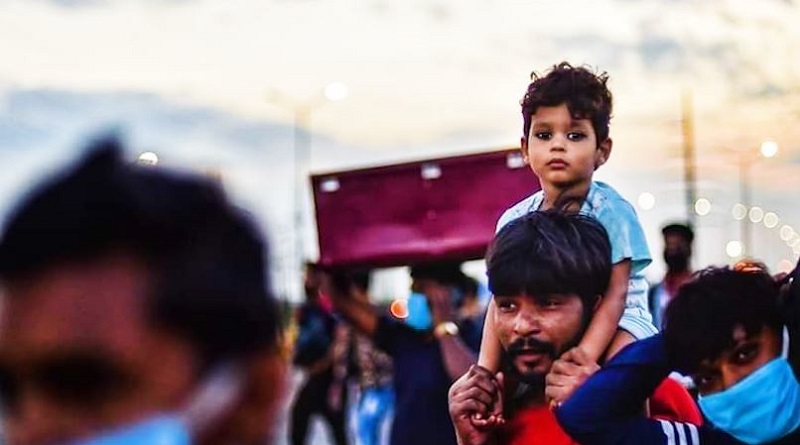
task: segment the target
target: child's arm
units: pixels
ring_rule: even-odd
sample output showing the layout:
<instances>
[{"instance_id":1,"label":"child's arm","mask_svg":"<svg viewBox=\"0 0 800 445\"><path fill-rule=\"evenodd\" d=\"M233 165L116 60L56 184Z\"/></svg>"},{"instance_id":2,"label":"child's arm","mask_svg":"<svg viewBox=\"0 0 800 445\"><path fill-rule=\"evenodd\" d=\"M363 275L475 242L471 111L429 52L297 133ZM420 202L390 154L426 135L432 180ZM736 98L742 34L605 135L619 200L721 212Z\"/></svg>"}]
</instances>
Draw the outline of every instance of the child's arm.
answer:
<instances>
[{"instance_id":1,"label":"child's arm","mask_svg":"<svg viewBox=\"0 0 800 445\"><path fill-rule=\"evenodd\" d=\"M602 298L598 307L593 315L587 330L580 342L579 347L591 361L598 362L609 345L616 332L625 307L629 279L631 268L631 262L629 258L613 265L609 286ZM483 356L483 343L480 350Z\"/></svg>"},{"instance_id":2,"label":"child's arm","mask_svg":"<svg viewBox=\"0 0 800 445\"><path fill-rule=\"evenodd\" d=\"M478 365L493 373L499 372L502 350L502 346L496 334L494 321L496 309L496 305L492 297L487 307L478 360Z\"/></svg>"}]
</instances>

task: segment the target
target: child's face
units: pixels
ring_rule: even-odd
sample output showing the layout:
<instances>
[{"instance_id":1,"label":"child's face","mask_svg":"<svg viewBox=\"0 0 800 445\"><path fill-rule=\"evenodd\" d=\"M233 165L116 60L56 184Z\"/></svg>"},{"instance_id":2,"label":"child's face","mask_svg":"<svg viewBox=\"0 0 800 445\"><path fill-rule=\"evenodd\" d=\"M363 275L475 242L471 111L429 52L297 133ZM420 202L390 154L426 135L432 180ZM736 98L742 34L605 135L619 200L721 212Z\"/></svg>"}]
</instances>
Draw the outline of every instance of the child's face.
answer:
<instances>
[{"instance_id":1,"label":"child's face","mask_svg":"<svg viewBox=\"0 0 800 445\"><path fill-rule=\"evenodd\" d=\"M565 103L552 107L539 107L532 116L530 132L527 139L522 139L522 152L527 162L538 177L545 189L550 188L562 192L589 185L595 169L606 162L611 149L611 139L598 143L595 132L589 119L573 119Z\"/></svg>"}]
</instances>

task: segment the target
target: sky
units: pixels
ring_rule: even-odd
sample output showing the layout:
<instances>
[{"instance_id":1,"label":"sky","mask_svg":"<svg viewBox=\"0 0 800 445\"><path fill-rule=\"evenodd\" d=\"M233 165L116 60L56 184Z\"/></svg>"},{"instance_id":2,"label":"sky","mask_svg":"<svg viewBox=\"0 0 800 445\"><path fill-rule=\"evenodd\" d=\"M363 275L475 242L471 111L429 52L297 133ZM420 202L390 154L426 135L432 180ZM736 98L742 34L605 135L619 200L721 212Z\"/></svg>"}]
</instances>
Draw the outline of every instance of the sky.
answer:
<instances>
[{"instance_id":1,"label":"sky","mask_svg":"<svg viewBox=\"0 0 800 445\"><path fill-rule=\"evenodd\" d=\"M5 213L27 187L80 152L87 137L106 130L124 134L131 146L131 157L147 149L158 153L164 165L219 171L230 193L259 218L270 237L284 288L296 278L291 271L294 180L293 110L308 105L313 110L306 130L312 135L310 171L325 171L517 146L522 128L518 103L533 71L542 72L562 59L608 72L615 103L611 134L615 144L610 162L596 173L636 205L642 192L655 197L653 209L637 207L655 259L649 273L656 278L661 272L659 227L665 222L685 218L681 156L682 96L690 94L697 154L698 196L711 200L710 214L697 217L697 265L727 263L726 243L739 239L740 223L731 216L731 207L740 200L737 158L749 159L753 204L780 217L774 228L753 222L751 253L777 268L782 260L796 262L797 256L779 236L782 225L800 230L800 214L794 200L800 177L800 0L586 0L582 1L416 0L360 0L0 0L0 155L0 212ZM329 103L321 97L325 86L335 81L348 85L347 99ZM779 144L776 158L758 159L758 148L765 139ZM307 228L306 254L314 256L313 228Z\"/></svg>"}]
</instances>

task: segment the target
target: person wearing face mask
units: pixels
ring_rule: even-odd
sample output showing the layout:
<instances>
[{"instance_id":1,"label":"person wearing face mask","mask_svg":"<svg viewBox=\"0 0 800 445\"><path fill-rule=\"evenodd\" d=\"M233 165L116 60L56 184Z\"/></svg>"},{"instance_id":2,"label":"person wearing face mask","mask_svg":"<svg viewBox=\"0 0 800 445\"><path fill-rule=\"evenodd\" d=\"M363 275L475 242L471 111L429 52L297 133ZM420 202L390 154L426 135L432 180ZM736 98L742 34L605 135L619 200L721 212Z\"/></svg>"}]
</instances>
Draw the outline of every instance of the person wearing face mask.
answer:
<instances>
[{"instance_id":1,"label":"person wearing face mask","mask_svg":"<svg viewBox=\"0 0 800 445\"><path fill-rule=\"evenodd\" d=\"M272 421L285 389L285 366L279 352L278 316L267 273L269 266L267 248L254 222L229 202L219 185L206 178L125 162L119 141L109 138L95 143L80 162L52 177L26 197L7 220L0 241L0 282L4 291L0 327L0 389L4 442L10 445L115 445L264 444L271 436Z\"/></svg>"},{"instance_id":2,"label":"person wearing face mask","mask_svg":"<svg viewBox=\"0 0 800 445\"><path fill-rule=\"evenodd\" d=\"M673 223L662 227L663 244L664 242L663 258L667 267L667 271L662 281L650 288L649 293L649 309L656 327L662 328L664 311L668 304L676 294L681 285L690 279L692 274L691 263L694 232L688 224L678 223Z\"/></svg>"},{"instance_id":3,"label":"person wearing face mask","mask_svg":"<svg viewBox=\"0 0 800 445\"><path fill-rule=\"evenodd\" d=\"M782 355L783 325L797 315L787 314L780 293L780 285L764 269L751 267L708 268L700 272L682 287L667 308L664 334L631 344L591 377L556 412L557 419L565 430L583 445L618 444L688 445L755 444L784 445L800 443L800 387L788 359ZM699 391L698 404L706 420L702 427L671 421L645 419L636 409L654 386L673 369L692 377Z\"/></svg>"},{"instance_id":4,"label":"person wearing face mask","mask_svg":"<svg viewBox=\"0 0 800 445\"><path fill-rule=\"evenodd\" d=\"M391 445L456 445L456 439L448 410L448 390L452 382L466 372L475 361L479 344L467 344L457 322L457 312L464 276L460 269L460 263L450 262L416 265L411 268L412 292L408 300L408 316L403 322L378 313L374 306L351 295L353 287L347 273L332 273L323 280L323 290L330 296L337 310L357 330L373 341L375 345L391 357L394 365L392 378L395 395L395 413L390 439Z\"/></svg>"}]
</instances>

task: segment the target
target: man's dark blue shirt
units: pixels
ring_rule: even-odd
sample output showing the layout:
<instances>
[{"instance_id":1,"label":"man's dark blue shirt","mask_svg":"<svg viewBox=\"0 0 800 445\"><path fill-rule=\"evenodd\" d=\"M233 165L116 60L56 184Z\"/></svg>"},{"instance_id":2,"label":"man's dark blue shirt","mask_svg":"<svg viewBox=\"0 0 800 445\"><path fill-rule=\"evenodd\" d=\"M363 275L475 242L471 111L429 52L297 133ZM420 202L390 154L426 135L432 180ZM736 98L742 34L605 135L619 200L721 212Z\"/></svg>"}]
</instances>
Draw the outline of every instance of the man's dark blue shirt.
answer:
<instances>
[{"instance_id":1,"label":"man's dark blue shirt","mask_svg":"<svg viewBox=\"0 0 800 445\"><path fill-rule=\"evenodd\" d=\"M392 428L391 445L456 445L456 439L448 408L448 391L452 381L446 370L438 341L428 332L417 331L404 324L385 316L380 318L374 339L376 345L392 357L394 364L394 386L396 395L395 416ZM480 344L470 344L465 341L470 348L477 351Z\"/></svg>"}]
</instances>

